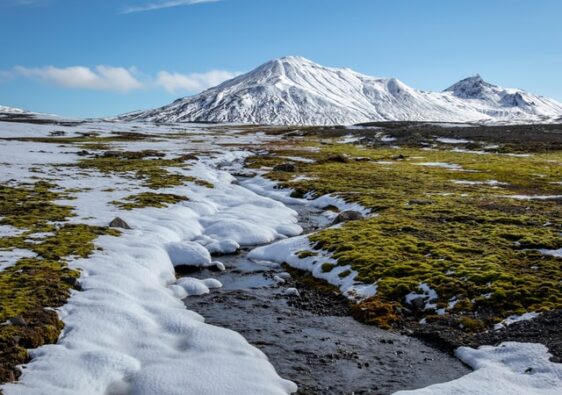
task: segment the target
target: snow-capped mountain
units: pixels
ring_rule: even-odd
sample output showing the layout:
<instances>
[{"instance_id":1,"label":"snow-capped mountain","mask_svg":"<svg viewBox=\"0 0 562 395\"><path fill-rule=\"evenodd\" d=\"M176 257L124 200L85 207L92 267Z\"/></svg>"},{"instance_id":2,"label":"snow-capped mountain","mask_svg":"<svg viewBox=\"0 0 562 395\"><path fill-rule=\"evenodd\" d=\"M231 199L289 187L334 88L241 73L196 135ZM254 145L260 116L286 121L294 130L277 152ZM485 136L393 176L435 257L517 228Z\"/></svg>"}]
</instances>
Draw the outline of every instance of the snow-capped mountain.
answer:
<instances>
[{"instance_id":1,"label":"snow-capped mountain","mask_svg":"<svg viewBox=\"0 0 562 395\"><path fill-rule=\"evenodd\" d=\"M301 57L283 57L266 63L253 70L194 96L179 99L169 105L156 109L122 115L120 119L166 122L222 122L289 125L294 124L316 125L349 124L372 121L395 121L400 120L458 122L479 121L485 122L504 121L512 122L531 121L544 121L562 116L562 104L550 99L530 94L522 90L501 88L483 81L479 76L464 79L442 92L427 92L414 89L394 78L378 78L360 74L349 69L327 68Z\"/></svg>"},{"instance_id":2,"label":"snow-capped mountain","mask_svg":"<svg viewBox=\"0 0 562 395\"><path fill-rule=\"evenodd\" d=\"M17 108L8 107L0 105L0 113L4 113L15 114L25 113L25 111L21 109Z\"/></svg>"}]
</instances>

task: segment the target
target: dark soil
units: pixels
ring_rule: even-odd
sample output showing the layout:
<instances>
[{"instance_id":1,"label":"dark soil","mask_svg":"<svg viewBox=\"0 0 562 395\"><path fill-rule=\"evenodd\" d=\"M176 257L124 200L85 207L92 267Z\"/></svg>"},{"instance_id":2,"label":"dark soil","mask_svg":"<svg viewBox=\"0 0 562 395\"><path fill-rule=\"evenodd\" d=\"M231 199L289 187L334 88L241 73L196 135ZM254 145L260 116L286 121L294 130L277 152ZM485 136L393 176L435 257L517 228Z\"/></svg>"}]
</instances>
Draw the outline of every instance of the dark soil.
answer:
<instances>
[{"instance_id":1,"label":"dark soil","mask_svg":"<svg viewBox=\"0 0 562 395\"><path fill-rule=\"evenodd\" d=\"M342 126L328 127L313 127L287 131L288 137L310 135L316 135L324 137L340 137L351 134L363 138L359 143L379 146L390 145L421 147L436 143L436 138L450 138L471 140L471 142L454 146L469 149L480 149L490 144L496 144L500 146L490 151L509 152L542 152L562 149L562 124L499 125L495 126L481 125L461 126L467 124L447 124L412 122L375 122L361 125L362 129L349 129ZM397 139L390 142L382 142L378 138L381 134Z\"/></svg>"},{"instance_id":2,"label":"dark soil","mask_svg":"<svg viewBox=\"0 0 562 395\"><path fill-rule=\"evenodd\" d=\"M497 345L505 341L527 342L544 344L552 355L551 361L561 363L562 359L562 310L559 309L543 313L534 319L516 322L499 330L491 330L476 334L464 332L459 329L442 325L429 324L412 326L408 332L434 346L445 351L451 352L459 346L477 347L483 345Z\"/></svg>"}]
</instances>

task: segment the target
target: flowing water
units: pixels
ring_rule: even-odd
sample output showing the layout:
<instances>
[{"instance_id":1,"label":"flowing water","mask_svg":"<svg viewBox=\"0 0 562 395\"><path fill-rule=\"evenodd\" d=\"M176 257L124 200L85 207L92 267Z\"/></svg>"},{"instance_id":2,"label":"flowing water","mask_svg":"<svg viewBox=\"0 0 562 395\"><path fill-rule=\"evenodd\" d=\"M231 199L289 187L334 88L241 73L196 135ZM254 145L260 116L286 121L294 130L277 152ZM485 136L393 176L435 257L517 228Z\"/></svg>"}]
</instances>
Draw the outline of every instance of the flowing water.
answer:
<instances>
[{"instance_id":1,"label":"flowing water","mask_svg":"<svg viewBox=\"0 0 562 395\"><path fill-rule=\"evenodd\" d=\"M339 296L322 294L312 288L292 279L283 284L278 284L272 277L284 271L279 265L254 263L246 258L248 250L243 250L238 254L216 258L225 264L226 271L218 273L205 270L190 275L199 278L217 278L224 286L200 297L188 297L185 301L186 306L204 316L209 324L231 329L243 335L247 340L265 353L280 375L297 383L299 387L299 394L389 394L397 390L420 388L431 384L453 380L471 371L456 358L431 347L414 338L362 324L350 317L347 303ZM299 211L301 223L306 232L326 225L325 220L317 212L306 207L292 207ZM288 287L295 287L300 290L301 296L289 296L282 293Z\"/></svg>"}]
</instances>

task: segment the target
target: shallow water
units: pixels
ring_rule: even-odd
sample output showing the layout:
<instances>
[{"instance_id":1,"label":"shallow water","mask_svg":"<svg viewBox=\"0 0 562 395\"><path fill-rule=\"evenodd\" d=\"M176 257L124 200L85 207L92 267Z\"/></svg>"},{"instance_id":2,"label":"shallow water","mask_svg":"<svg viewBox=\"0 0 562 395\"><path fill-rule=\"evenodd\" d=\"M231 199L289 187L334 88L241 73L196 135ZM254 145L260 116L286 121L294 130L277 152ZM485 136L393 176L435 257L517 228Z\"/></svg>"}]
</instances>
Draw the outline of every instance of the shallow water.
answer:
<instances>
[{"instance_id":1,"label":"shallow water","mask_svg":"<svg viewBox=\"0 0 562 395\"><path fill-rule=\"evenodd\" d=\"M266 354L280 375L297 383L299 387L299 394L389 394L397 390L420 388L431 384L453 380L471 371L454 357L430 347L416 339L362 324L349 317L347 309L328 304L312 304L314 308L303 308L298 304L291 303L291 299L297 296L283 296L283 290L290 286L300 288L307 300L316 300L309 295L313 290L301 288L294 280L279 286L273 279L274 275L284 270L276 264L263 265L249 261L246 257L247 250L239 254L218 258L227 268L225 272L218 273L205 270L190 276L201 278L215 278L223 283L223 287L200 297L190 297L185 300L186 307L203 315L208 323L237 331ZM313 230L322 222L317 213L304 207L293 207L300 212L305 230Z\"/></svg>"}]
</instances>

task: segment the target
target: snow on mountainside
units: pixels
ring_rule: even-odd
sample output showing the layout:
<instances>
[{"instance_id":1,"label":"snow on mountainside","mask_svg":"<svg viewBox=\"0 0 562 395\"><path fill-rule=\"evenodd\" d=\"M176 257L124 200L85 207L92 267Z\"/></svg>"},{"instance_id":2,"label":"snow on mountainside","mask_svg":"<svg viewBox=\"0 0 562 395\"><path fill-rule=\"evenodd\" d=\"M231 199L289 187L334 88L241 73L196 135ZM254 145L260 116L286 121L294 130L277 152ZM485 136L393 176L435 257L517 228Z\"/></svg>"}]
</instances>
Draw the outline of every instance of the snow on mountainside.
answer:
<instances>
[{"instance_id":1,"label":"snow on mountainside","mask_svg":"<svg viewBox=\"0 0 562 395\"><path fill-rule=\"evenodd\" d=\"M25 111L21 109L17 108L8 107L0 105L0 113L4 113L17 114L24 113Z\"/></svg>"},{"instance_id":2,"label":"snow on mountainside","mask_svg":"<svg viewBox=\"0 0 562 395\"><path fill-rule=\"evenodd\" d=\"M272 124L304 124L315 125L348 124L373 121L429 121L460 122L477 121L496 122L545 121L562 116L562 104L553 100L515 89L504 89L486 82L478 76L468 78L459 82L442 92L427 92L414 89L394 78L377 78L364 75L348 69L327 68L301 57L284 57L266 63L253 70L194 96L179 99L169 105L157 109L126 114L119 118L126 120L142 120L164 122L192 121L197 122L222 122Z\"/></svg>"}]
</instances>

